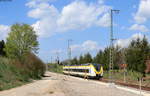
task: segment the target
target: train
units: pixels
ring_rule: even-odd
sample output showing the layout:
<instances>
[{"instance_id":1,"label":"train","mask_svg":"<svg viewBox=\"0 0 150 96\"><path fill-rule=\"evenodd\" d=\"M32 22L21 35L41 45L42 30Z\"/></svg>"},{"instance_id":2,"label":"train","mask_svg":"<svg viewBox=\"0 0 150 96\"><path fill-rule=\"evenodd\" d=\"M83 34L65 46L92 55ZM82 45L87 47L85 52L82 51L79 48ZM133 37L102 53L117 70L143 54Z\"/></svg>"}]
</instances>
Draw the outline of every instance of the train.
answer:
<instances>
[{"instance_id":1,"label":"train","mask_svg":"<svg viewBox=\"0 0 150 96\"><path fill-rule=\"evenodd\" d=\"M86 64L77 65L63 66L63 73L66 74L77 76L80 76L86 78L94 78L99 79L103 77L103 68L102 64L88 63Z\"/></svg>"}]
</instances>

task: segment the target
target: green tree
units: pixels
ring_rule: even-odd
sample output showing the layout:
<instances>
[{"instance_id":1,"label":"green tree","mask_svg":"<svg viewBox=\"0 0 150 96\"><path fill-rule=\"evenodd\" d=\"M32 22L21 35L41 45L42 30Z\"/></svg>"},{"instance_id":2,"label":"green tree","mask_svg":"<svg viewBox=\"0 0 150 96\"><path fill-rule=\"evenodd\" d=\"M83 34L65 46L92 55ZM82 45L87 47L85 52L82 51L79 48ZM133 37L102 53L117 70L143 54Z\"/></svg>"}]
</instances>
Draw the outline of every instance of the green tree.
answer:
<instances>
[{"instance_id":1,"label":"green tree","mask_svg":"<svg viewBox=\"0 0 150 96\"><path fill-rule=\"evenodd\" d=\"M105 70L108 70L109 68L110 54L110 48L108 47L103 50L105 51L100 50L94 58L93 64L94 63L102 64L103 65ZM119 67L120 61L121 63L122 58L120 58L122 54L121 55L121 51L119 47L114 47L113 50L113 65L114 63L113 67L114 69L118 69Z\"/></svg>"},{"instance_id":2,"label":"green tree","mask_svg":"<svg viewBox=\"0 0 150 96\"><path fill-rule=\"evenodd\" d=\"M149 43L148 45L148 41L145 36L143 39L137 38L136 40L132 40L132 41L129 46L126 50L127 50L126 55L126 61L128 65L128 69L137 71L143 73L144 73L146 67L145 62L146 59L149 54L150 53L146 51L149 50L150 50Z\"/></svg>"},{"instance_id":3,"label":"green tree","mask_svg":"<svg viewBox=\"0 0 150 96\"><path fill-rule=\"evenodd\" d=\"M108 47L104 49L103 56L101 60L102 63L105 70L108 70L109 68L109 62L110 52L110 48Z\"/></svg>"},{"instance_id":4,"label":"green tree","mask_svg":"<svg viewBox=\"0 0 150 96\"><path fill-rule=\"evenodd\" d=\"M4 40L3 40L1 41L0 42L0 56L5 56L5 50L4 52L5 44Z\"/></svg>"},{"instance_id":5,"label":"green tree","mask_svg":"<svg viewBox=\"0 0 150 96\"><path fill-rule=\"evenodd\" d=\"M38 45L37 36L35 32L31 26L27 24L15 24L11 26L11 30L9 34L8 33L8 37L7 39L5 51L6 51L7 56L15 58L13 57L16 57L18 58L24 55L25 53L32 52L37 53L38 47Z\"/></svg>"},{"instance_id":6,"label":"green tree","mask_svg":"<svg viewBox=\"0 0 150 96\"><path fill-rule=\"evenodd\" d=\"M101 49L94 58L93 60L93 64L94 63L102 64L103 62L102 61L103 55L103 51Z\"/></svg>"},{"instance_id":7,"label":"green tree","mask_svg":"<svg viewBox=\"0 0 150 96\"><path fill-rule=\"evenodd\" d=\"M123 64L123 60L124 58L122 53L123 49L122 50L119 46L115 46L113 49L113 64L114 64L113 68L115 69L119 69L119 64Z\"/></svg>"},{"instance_id":8,"label":"green tree","mask_svg":"<svg viewBox=\"0 0 150 96\"><path fill-rule=\"evenodd\" d=\"M90 53L86 53L88 54L85 54L83 59L83 63L92 63L93 59L92 61L92 57Z\"/></svg>"},{"instance_id":9,"label":"green tree","mask_svg":"<svg viewBox=\"0 0 150 96\"><path fill-rule=\"evenodd\" d=\"M84 63L83 57L84 56L80 55L78 63L79 63L79 65Z\"/></svg>"},{"instance_id":10,"label":"green tree","mask_svg":"<svg viewBox=\"0 0 150 96\"><path fill-rule=\"evenodd\" d=\"M76 57L75 57L71 60L71 64L74 65L78 65L78 61Z\"/></svg>"}]
</instances>

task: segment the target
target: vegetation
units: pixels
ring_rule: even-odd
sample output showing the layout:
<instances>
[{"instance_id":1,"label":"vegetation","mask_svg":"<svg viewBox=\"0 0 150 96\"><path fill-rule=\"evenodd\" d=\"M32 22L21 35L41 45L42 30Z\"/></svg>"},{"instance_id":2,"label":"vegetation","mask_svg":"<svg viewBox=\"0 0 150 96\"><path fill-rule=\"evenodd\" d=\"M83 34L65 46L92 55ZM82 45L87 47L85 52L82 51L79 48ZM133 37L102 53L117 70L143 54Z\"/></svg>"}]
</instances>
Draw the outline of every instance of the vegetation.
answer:
<instances>
[{"instance_id":1,"label":"vegetation","mask_svg":"<svg viewBox=\"0 0 150 96\"><path fill-rule=\"evenodd\" d=\"M114 69L117 70L121 68L120 65L123 64L127 64L127 69L133 71L138 72L144 75L145 74L146 66L146 60L150 58L146 58L149 57L150 57L150 45L146 37L144 36L145 37L141 39L139 38L135 39L130 42L129 46L125 47L127 48L122 48L118 46L117 46L113 48L113 53L114 57L113 59L114 65ZM79 64L80 66L80 64L91 63L91 62L96 63L103 64L104 70L107 71L108 71L109 67L109 58L110 48L108 47L103 50L100 50L95 57L91 58L93 57L88 53L84 55L81 55L78 60L77 57L76 57L71 60L71 65Z\"/></svg>"},{"instance_id":2,"label":"vegetation","mask_svg":"<svg viewBox=\"0 0 150 96\"><path fill-rule=\"evenodd\" d=\"M27 74L23 74L22 75L23 71L21 68L17 68L15 65L16 63L12 60L7 58L1 57L0 58L0 90L8 89L16 86L21 85L24 83L28 82L29 80L29 76L25 75Z\"/></svg>"},{"instance_id":3,"label":"vegetation","mask_svg":"<svg viewBox=\"0 0 150 96\"><path fill-rule=\"evenodd\" d=\"M5 43L3 39L1 42L0 40L0 56L5 56L6 55L4 49L5 47Z\"/></svg>"},{"instance_id":4,"label":"vegetation","mask_svg":"<svg viewBox=\"0 0 150 96\"><path fill-rule=\"evenodd\" d=\"M21 85L30 81L33 79L39 79L44 75L45 69L45 64L34 54L37 53L38 47L37 35L36 35L34 30L33 32L33 28L26 24L15 24L13 25L12 25L10 33L8 35L6 43L2 40L0 43L0 56L1 54L0 61L0 90L8 89L16 86Z\"/></svg>"},{"instance_id":5,"label":"vegetation","mask_svg":"<svg viewBox=\"0 0 150 96\"><path fill-rule=\"evenodd\" d=\"M32 52L37 52L38 46L37 35L36 35L34 30L33 32L33 29L30 25L24 24L14 24L13 26L12 24L11 31L8 35L7 42L6 41L6 46L5 50L7 55L8 56L12 58L13 57L14 59L14 57L18 58L22 58L22 57L25 53Z\"/></svg>"},{"instance_id":6,"label":"vegetation","mask_svg":"<svg viewBox=\"0 0 150 96\"><path fill-rule=\"evenodd\" d=\"M137 71L143 73L145 72L146 66L145 61L150 54L150 47L146 38L145 37L141 40L138 38L137 40L133 40L130 44L129 46L126 50L126 61L128 65L128 69Z\"/></svg>"},{"instance_id":7,"label":"vegetation","mask_svg":"<svg viewBox=\"0 0 150 96\"><path fill-rule=\"evenodd\" d=\"M150 45L146 37L145 36L142 38L137 38L132 40L129 45L123 48L118 46L115 46L113 49L113 63L114 63L113 67L112 76L113 80L117 81L118 82L123 82L124 80L124 75L126 79L125 82L131 84L139 84L139 78L143 77L142 85L145 86L150 87L150 66ZM109 65L110 51L110 47L108 47L103 50L101 50L97 53L95 57L93 57L88 53L84 55L82 55L78 58L76 57L71 60L71 65L78 65L88 63L95 63L102 64L104 69L104 74L103 78L106 79L110 78L109 77ZM69 62L65 62L64 64L68 65ZM126 66L126 67L124 66L125 64Z\"/></svg>"},{"instance_id":8,"label":"vegetation","mask_svg":"<svg viewBox=\"0 0 150 96\"><path fill-rule=\"evenodd\" d=\"M140 85L139 84L139 80L138 82L139 78L140 77L143 75L139 72L133 71L128 70L126 74L125 75L125 79L124 76L124 70L114 70L113 77L112 77L114 81L119 82L124 82L128 84ZM142 86L150 87L150 79L143 79L142 84ZM105 80L106 78L106 81L109 77L109 73L110 72L106 71L104 73L103 79ZM150 77L149 73L148 75L147 73L146 77Z\"/></svg>"},{"instance_id":9,"label":"vegetation","mask_svg":"<svg viewBox=\"0 0 150 96\"><path fill-rule=\"evenodd\" d=\"M50 64L52 63L48 64L48 70L51 72L62 73L63 71L62 65L59 65L55 63Z\"/></svg>"}]
</instances>

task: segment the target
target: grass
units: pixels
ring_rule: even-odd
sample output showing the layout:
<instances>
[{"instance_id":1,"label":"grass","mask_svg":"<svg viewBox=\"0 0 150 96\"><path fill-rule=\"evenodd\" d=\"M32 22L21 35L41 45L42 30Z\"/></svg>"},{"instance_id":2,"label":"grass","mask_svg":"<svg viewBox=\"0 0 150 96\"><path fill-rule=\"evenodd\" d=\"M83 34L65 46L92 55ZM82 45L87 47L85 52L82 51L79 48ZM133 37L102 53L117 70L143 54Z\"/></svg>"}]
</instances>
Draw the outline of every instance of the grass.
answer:
<instances>
[{"instance_id":1,"label":"grass","mask_svg":"<svg viewBox=\"0 0 150 96\"><path fill-rule=\"evenodd\" d=\"M22 63L18 60L11 59L4 57L0 57L0 91L8 89L22 85L27 83L31 81L33 80L31 79L41 79L41 78L45 71L45 64L38 58L34 55L33 54L29 54L25 57L27 58L24 58L24 62Z\"/></svg>"},{"instance_id":2,"label":"grass","mask_svg":"<svg viewBox=\"0 0 150 96\"><path fill-rule=\"evenodd\" d=\"M142 76L142 74L138 72L132 71L127 71L125 76L126 78L126 83L134 84L138 85L139 83L138 78ZM112 74L112 77L115 81L124 82L124 70L114 70ZM144 80L143 82L142 80L142 85L145 86L150 87L150 80ZM103 78L106 79L110 78L109 77L109 74L107 70L106 72L105 70ZM147 74L147 78L148 76L149 78L150 74Z\"/></svg>"},{"instance_id":3,"label":"grass","mask_svg":"<svg viewBox=\"0 0 150 96\"><path fill-rule=\"evenodd\" d=\"M61 73L63 73L63 69L62 65L54 64L48 64L48 68L50 72Z\"/></svg>"},{"instance_id":4,"label":"grass","mask_svg":"<svg viewBox=\"0 0 150 96\"><path fill-rule=\"evenodd\" d=\"M3 90L4 90L18 86L23 84L27 82L29 82L25 78L21 73L22 71L12 64L10 64L10 61L12 60L2 57L0 57L0 91Z\"/></svg>"}]
</instances>

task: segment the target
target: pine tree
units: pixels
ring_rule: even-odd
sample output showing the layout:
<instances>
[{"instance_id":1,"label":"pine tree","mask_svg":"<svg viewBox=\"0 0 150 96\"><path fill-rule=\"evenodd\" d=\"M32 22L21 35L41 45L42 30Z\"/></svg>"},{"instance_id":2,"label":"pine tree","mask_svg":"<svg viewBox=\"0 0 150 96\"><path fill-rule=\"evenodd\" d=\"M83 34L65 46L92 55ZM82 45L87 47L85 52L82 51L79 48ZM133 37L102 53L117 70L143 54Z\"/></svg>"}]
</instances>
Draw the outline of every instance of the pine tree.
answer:
<instances>
[{"instance_id":1,"label":"pine tree","mask_svg":"<svg viewBox=\"0 0 150 96\"><path fill-rule=\"evenodd\" d=\"M83 57L84 56L80 55L79 60L79 65L83 64L84 62Z\"/></svg>"},{"instance_id":2,"label":"pine tree","mask_svg":"<svg viewBox=\"0 0 150 96\"><path fill-rule=\"evenodd\" d=\"M4 52L5 44L4 40L3 40L1 41L0 42L0 56L5 56L5 50Z\"/></svg>"},{"instance_id":3,"label":"pine tree","mask_svg":"<svg viewBox=\"0 0 150 96\"><path fill-rule=\"evenodd\" d=\"M97 53L96 57L94 57L93 63L95 63L102 64L103 62L102 61L103 55L103 51L101 50Z\"/></svg>"},{"instance_id":4,"label":"pine tree","mask_svg":"<svg viewBox=\"0 0 150 96\"><path fill-rule=\"evenodd\" d=\"M74 57L71 61L71 65L78 65L78 61L76 57Z\"/></svg>"},{"instance_id":5,"label":"pine tree","mask_svg":"<svg viewBox=\"0 0 150 96\"><path fill-rule=\"evenodd\" d=\"M128 48L127 49L126 56L126 60L128 64L128 69L137 71L143 73L145 72L146 67L145 62L146 58L149 54L150 53L146 51L149 50L150 50L149 43L148 45L148 41L145 36L143 39L137 38L136 40L132 40Z\"/></svg>"},{"instance_id":6,"label":"pine tree","mask_svg":"<svg viewBox=\"0 0 150 96\"><path fill-rule=\"evenodd\" d=\"M92 57L90 53L88 53L84 55L84 60L83 58L84 62L85 63L92 63L93 59L92 61Z\"/></svg>"}]
</instances>

